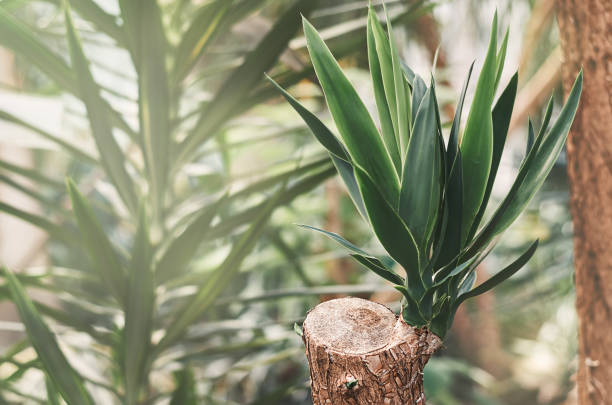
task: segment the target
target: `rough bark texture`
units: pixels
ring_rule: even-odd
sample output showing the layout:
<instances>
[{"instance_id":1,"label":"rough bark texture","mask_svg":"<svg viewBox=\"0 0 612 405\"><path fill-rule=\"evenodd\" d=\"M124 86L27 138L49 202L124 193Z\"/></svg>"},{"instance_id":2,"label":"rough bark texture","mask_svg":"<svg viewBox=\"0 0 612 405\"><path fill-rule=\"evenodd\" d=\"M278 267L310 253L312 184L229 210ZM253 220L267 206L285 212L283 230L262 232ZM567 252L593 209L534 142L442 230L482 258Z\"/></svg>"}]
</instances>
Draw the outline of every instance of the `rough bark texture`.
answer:
<instances>
[{"instance_id":1,"label":"rough bark texture","mask_svg":"<svg viewBox=\"0 0 612 405\"><path fill-rule=\"evenodd\" d=\"M574 226L574 258L576 273L577 308L579 319L579 363L578 378L579 404L584 405L612 404L612 335L609 330L612 323L612 251L609 244L612 239L612 0L558 0L558 16L565 59L563 70L565 90L568 91L580 67L584 67L584 84L580 107L568 141L568 168L571 196L570 202Z\"/></svg>"},{"instance_id":2,"label":"rough bark texture","mask_svg":"<svg viewBox=\"0 0 612 405\"><path fill-rule=\"evenodd\" d=\"M303 337L310 369L312 396L315 405L371 405L375 404L398 405L425 405L425 399L423 391L423 370L430 357L441 345L441 340L426 329L417 329L408 325L385 306L363 299L350 297L327 301L314 308L308 315L303 326Z\"/></svg>"}]
</instances>

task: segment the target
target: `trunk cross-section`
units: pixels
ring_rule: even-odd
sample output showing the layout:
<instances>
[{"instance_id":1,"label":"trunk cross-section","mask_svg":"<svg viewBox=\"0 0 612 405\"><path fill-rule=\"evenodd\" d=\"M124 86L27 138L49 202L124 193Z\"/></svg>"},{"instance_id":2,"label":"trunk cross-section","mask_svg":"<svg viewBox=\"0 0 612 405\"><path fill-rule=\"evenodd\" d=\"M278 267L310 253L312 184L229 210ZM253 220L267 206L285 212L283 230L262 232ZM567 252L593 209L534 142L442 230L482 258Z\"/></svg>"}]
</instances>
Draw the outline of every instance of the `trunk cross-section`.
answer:
<instances>
[{"instance_id":1,"label":"trunk cross-section","mask_svg":"<svg viewBox=\"0 0 612 405\"><path fill-rule=\"evenodd\" d=\"M383 305L359 298L342 298L324 302L310 311L303 325L303 337L310 369L313 405L372 405L376 404L397 405L425 405L425 399L423 391L423 370L430 357L442 344L441 340L425 328L418 329L410 326Z\"/></svg>"}]
</instances>

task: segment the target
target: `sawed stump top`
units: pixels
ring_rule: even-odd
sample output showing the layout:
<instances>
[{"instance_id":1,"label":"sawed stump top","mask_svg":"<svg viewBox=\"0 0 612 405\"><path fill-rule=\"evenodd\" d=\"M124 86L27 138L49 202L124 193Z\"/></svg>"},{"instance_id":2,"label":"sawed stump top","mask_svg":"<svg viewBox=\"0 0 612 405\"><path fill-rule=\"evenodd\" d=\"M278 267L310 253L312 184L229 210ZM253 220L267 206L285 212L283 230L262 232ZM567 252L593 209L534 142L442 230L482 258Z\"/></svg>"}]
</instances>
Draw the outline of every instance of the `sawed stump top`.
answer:
<instances>
[{"instance_id":1,"label":"sawed stump top","mask_svg":"<svg viewBox=\"0 0 612 405\"><path fill-rule=\"evenodd\" d=\"M323 302L309 312L303 325L303 338L309 363L313 404L318 405L425 405L423 389L423 370L429 358L443 342L426 328L415 328L407 324L384 305L358 298L349 297Z\"/></svg>"}]
</instances>

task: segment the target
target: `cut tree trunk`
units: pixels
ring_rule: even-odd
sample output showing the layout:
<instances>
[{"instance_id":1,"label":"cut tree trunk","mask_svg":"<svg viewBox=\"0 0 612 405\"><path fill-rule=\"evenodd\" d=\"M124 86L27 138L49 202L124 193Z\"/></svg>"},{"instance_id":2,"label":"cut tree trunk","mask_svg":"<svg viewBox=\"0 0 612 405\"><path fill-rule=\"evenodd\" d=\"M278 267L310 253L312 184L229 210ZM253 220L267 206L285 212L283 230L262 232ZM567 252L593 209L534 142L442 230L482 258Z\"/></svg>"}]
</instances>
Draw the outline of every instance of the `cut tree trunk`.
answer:
<instances>
[{"instance_id":1,"label":"cut tree trunk","mask_svg":"<svg viewBox=\"0 0 612 405\"><path fill-rule=\"evenodd\" d=\"M584 81L581 103L568 140L568 172L570 183L570 203L574 229L574 260L576 276L577 309L579 321L579 363L577 380L580 405L595 405L612 404L612 335L609 330L612 323L612 251L609 246L612 236L612 0L558 0L558 17L565 60L563 66L564 87L568 91L580 67L584 67Z\"/></svg>"},{"instance_id":2,"label":"cut tree trunk","mask_svg":"<svg viewBox=\"0 0 612 405\"><path fill-rule=\"evenodd\" d=\"M423 390L423 370L430 357L442 344L441 340L425 328L419 329L410 326L385 306L364 299L349 297L324 302L310 311L303 325L303 338L310 370L313 405L372 405L376 404L395 405L425 405L425 396Z\"/></svg>"}]
</instances>

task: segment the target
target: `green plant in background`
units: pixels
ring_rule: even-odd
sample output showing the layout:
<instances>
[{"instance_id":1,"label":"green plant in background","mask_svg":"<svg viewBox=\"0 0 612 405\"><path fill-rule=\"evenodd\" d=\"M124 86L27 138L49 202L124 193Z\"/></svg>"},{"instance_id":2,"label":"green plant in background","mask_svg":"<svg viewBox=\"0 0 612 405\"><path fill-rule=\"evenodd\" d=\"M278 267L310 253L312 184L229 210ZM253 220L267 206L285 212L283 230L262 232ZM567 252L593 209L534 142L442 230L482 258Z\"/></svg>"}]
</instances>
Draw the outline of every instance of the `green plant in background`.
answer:
<instances>
[{"instance_id":1,"label":"green plant in background","mask_svg":"<svg viewBox=\"0 0 612 405\"><path fill-rule=\"evenodd\" d=\"M19 380L32 368L47 374L47 400L78 405L108 401L130 404L168 400L179 404L187 396L198 402L189 365L207 350L236 357L251 348L264 347L267 341L222 346L222 327L199 339L187 330L217 318L216 301L238 276L243 261L264 233L271 211L319 185L335 171L325 156L306 156L299 162L292 160L242 186L232 186L232 177L222 169L201 178L189 174L189 165L219 158L227 165L231 149L223 138L230 121L252 107L276 95L263 79L263 72L274 67L279 81L291 84L310 74L309 65L291 70L276 62L298 30L300 13L308 14L316 7L316 1L302 0L283 6L282 13L253 49L232 49L222 54L215 48L233 28L260 9L265 2L248 0L210 1L198 6L177 2L160 7L156 1L118 1L119 15L110 14L91 0L74 0L69 3L80 18L76 25L67 1L51 1L63 17L70 61L40 39L35 30L14 15L15 4L0 4L0 42L52 80L56 93L73 95L85 106L85 117L95 144L95 153L37 127L34 116L29 123L3 111L2 119L32 130L67 152L84 174L78 185L69 179L67 185L72 214L60 204L51 204L47 194L64 195L64 185L48 175L2 161L2 170L31 181L37 189L21 187L51 210L48 216L33 214L2 201L0 209L46 231L53 246L61 253L69 250L71 261L36 272L2 270L1 297L15 302L29 338L3 354L2 363L10 363L18 368L2 380L0 391L38 402L47 402L20 389ZM116 52L128 54L134 68L137 99L99 83L100 65L87 57L85 30L75 29L92 24ZM98 377L78 371L57 342L56 325L72 332L88 334L93 343L85 351L96 360L87 365ZM175 369L182 368L176 387L151 387L150 374L159 372L170 377ZM59 308L28 297L23 286L45 290L56 297ZM111 102L113 96L133 102L137 108L137 122ZM38 359L23 363L16 359L30 344L36 351ZM195 69L202 59L214 67L217 73ZM199 99L205 90L213 92L210 100ZM51 329L42 316L53 320Z\"/></svg>"},{"instance_id":2,"label":"green plant in background","mask_svg":"<svg viewBox=\"0 0 612 405\"><path fill-rule=\"evenodd\" d=\"M304 29L312 62L340 136L341 141L313 114L279 86L280 91L306 122L318 140L329 152L359 211L369 224L388 254L405 269L405 278L383 264L379 258L365 252L336 234L320 230L351 251L351 256L379 275L392 282L404 297L402 316L407 323L416 327L426 327L443 339L452 323L457 307L467 299L486 292L518 271L532 256L537 246L537 240L515 261L475 288L476 268L495 245L495 238L516 219L542 184L562 149L577 108L582 86L581 73L555 123L549 126L553 108L552 98L548 105L542 126L536 135L531 124L529 129L530 145L513 185L488 221L483 220L503 150L516 93L518 75L514 75L495 103L494 99L504 64L508 33L499 48L497 44L497 15L494 19L488 50L477 82L473 100L463 132L460 137L460 121L471 70L463 87L447 141L443 137L433 75L429 85L400 60L389 23L387 36L374 11L370 9L367 30L369 62L380 125L379 131L365 106L317 32L308 21L304 19Z\"/></svg>"}]
</instances>

